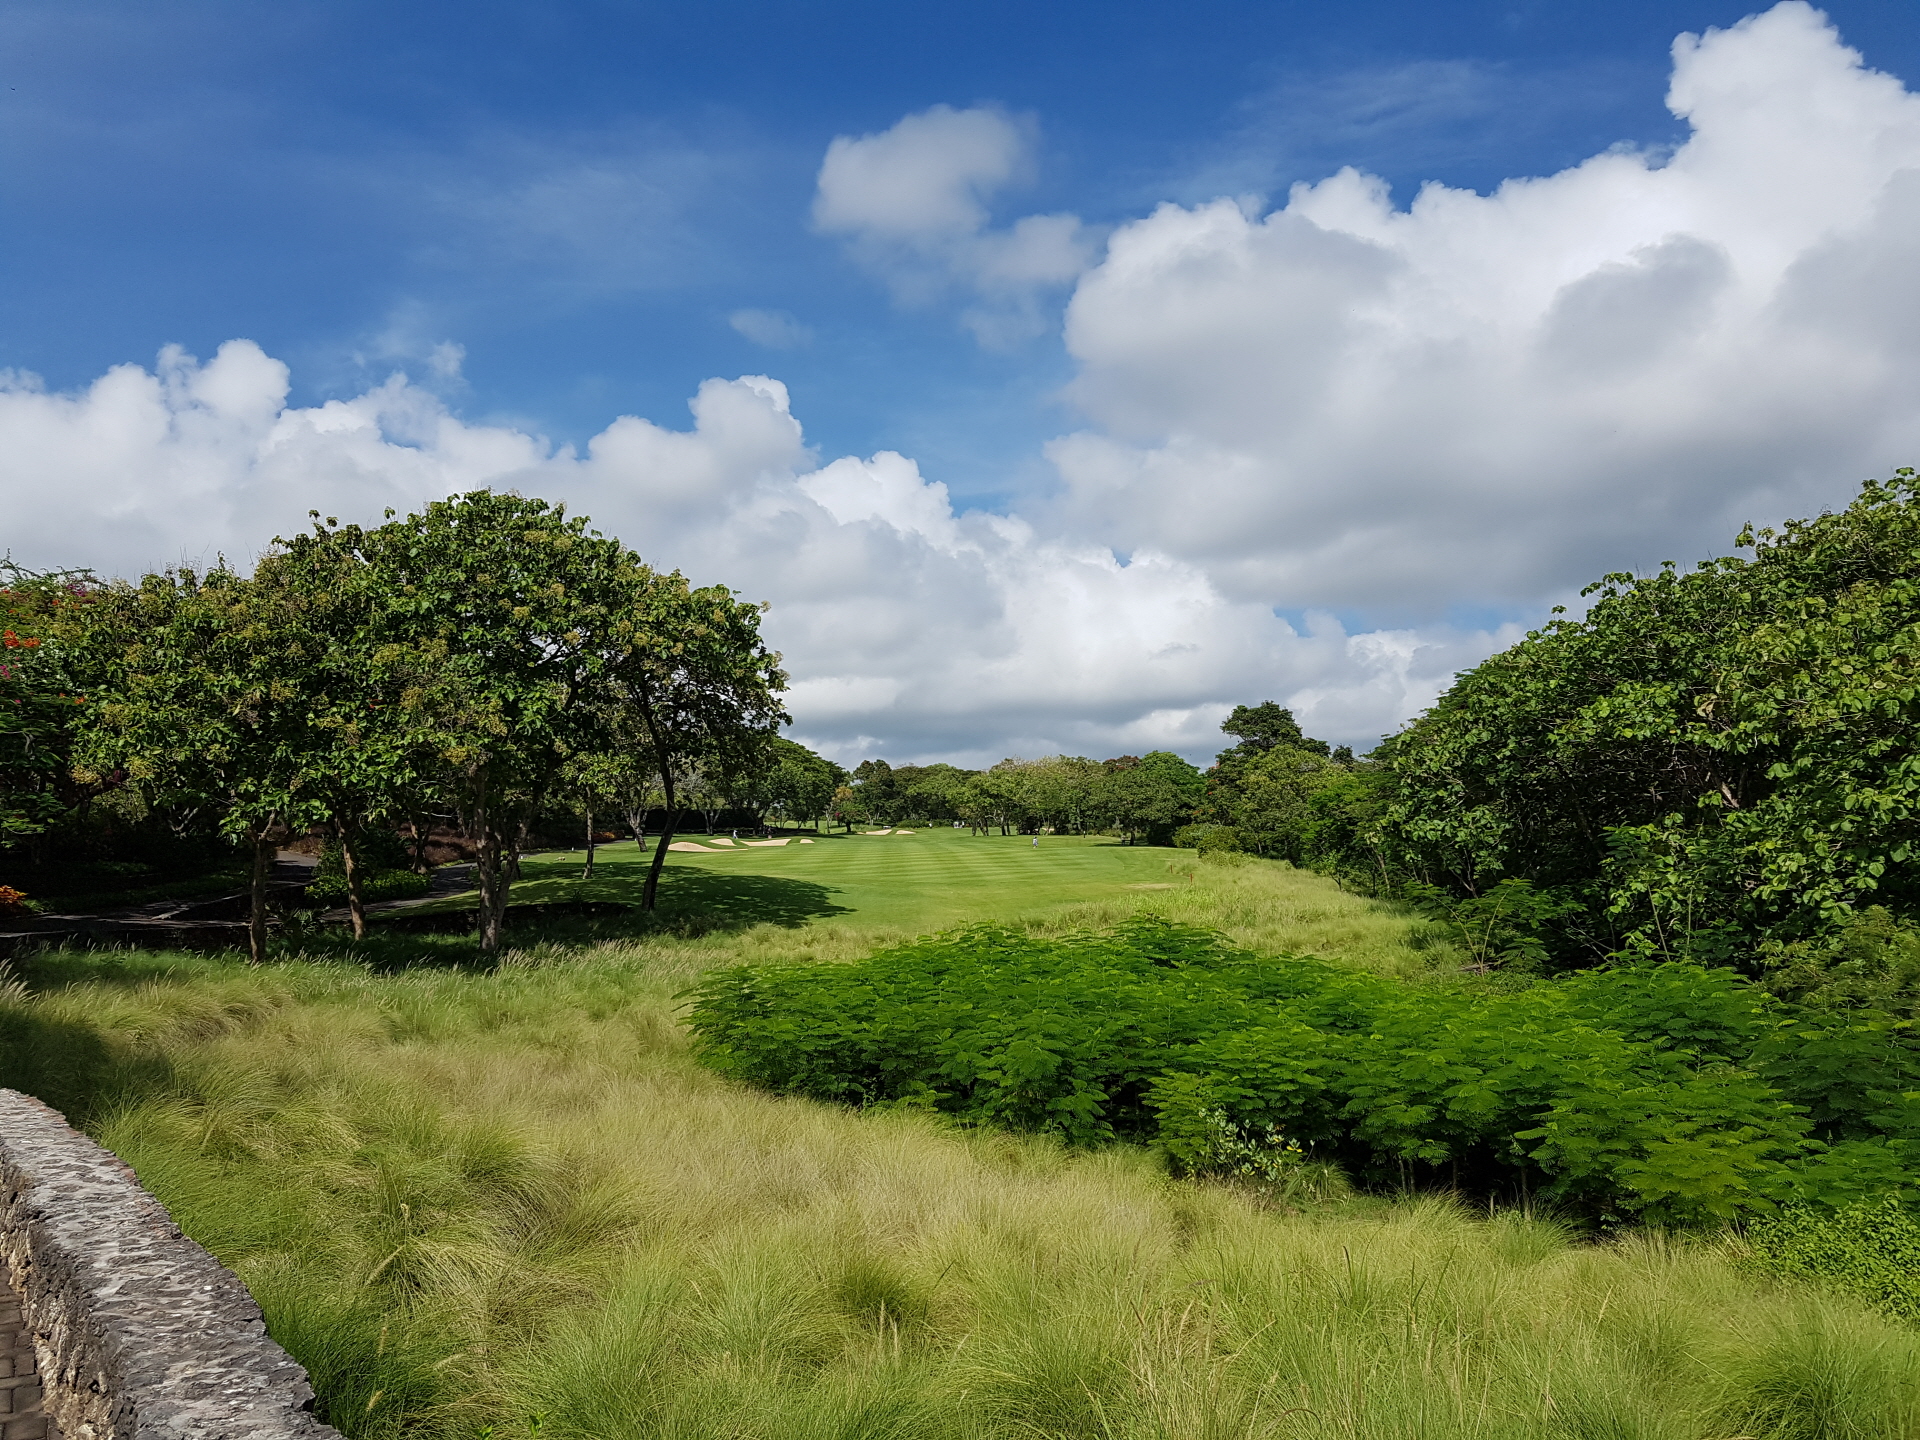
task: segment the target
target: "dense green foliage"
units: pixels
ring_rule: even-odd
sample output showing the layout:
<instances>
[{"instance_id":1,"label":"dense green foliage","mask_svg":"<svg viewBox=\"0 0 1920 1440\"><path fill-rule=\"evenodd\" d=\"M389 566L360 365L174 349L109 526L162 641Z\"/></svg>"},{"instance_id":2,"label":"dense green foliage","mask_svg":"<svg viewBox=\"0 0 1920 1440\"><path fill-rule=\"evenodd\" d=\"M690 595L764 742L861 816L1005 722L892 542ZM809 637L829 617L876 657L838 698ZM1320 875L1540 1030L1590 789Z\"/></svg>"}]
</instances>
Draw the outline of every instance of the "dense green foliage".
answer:
<instances>
[{"instance_id":1,"label":"dense green foliage","mask_svg":"<svg viewBox=\"0 0 1920 1440\"><path fill-rule=\"evenodd\" d=\"M40 574L0 561L0 845L39 834L93 792L98 777L78 777L72 773L72 737L77 725L76 711L88 704L65 634L92 597L91 577L74 574Z\"/></svg>"},{"instance_id":2,"label":"dense green foliage","mask_svg":"<svg viewBox=\"0 0 1920 1440\"><path fill-rule=\"evenodd\" d=\"M1432 710L1382 750L1393 792L1374 836L1400 871L1460 895L1477 895L1501 880L1521 879L1577 902L1553 937L1561 964L1623 951L1753 965L1758 944L1827 936L1868 903L1910 915L1920 894L1920 480L1903 470L1892 481L1868 484L1847 510L1740 537L1754 554L1702 562L1695 570L1606 576L1584 618L1559 620L1463 676Z\"/></svg>"},{"instance_id":3,"label":"dense green foliage","mask_svg":"<svg viewBox=\"0 0 1920 1440\"><path fill-rule=\"evenodd\" d=\"M1755 1267L1769 1274L1835 1286L1903 1319L1920 1325L1920 1218L1896 1199L1889 1196L1875 1203L1849 1206L1834 1213L1797 1205L1749 1224L1746 1234Z\"/></svg>"},{"instance_id":4,"label":"dense green foliage","mask_svg":"<svg viewBox=\"0 0 1920 1440\"><path fill-rule=\"evenodd\" d=\"M1198 769L1171 751L1155 751L1143 756L1123 756L1096 763L1084 757L1008 758L983 771L968 771L945 764L895 767L880 759L863 761L834 795L833 818L846 824L963 821L975 832L1080 834L1105 830L1128 838L1166 844L1175 829L1191 818L1203 799L1205 783Z\"/></svg>"},{"instance_id":5,"label":"dense green foliage","mask_svg":"<svg viewBox=\"0 0 1920 1440\"><path fill-rule=\"evenodd\" d=\"M853 1103L924 1105L969 1121L1053 1132L1077 1144L1154 1137L1178 1160L1197 1156L1220 1115L1244 1134L1276 1132L1376 1183L1434 1182L1512 1196L1536 1193L1601 1217L1699 1221L1802 1198L1841 1202L1896 1186L1920 1157L1920 1050L1905 1027L1784 1009L1731 973L1674 963L1585 974L1504 993L1479 986L1414 986L1301 956L1255 957L1200 930L1144 920L1105 933L1046 940L990 927L949 933L831 969L765 966L722 972L700 986L690 1018L710 1066L779 1091Z\"/></svg>"},{"instance_id":6,"label":"dense green foliage","mask_svg":"<svg viewBox=\"0 0 1920 1440\"><path fill-rule=\"evenodd\" d=\"M43 634L8 630L0 678L14 704L0 723L0 855L19 862L17 839L59 823L77 829L88 800L111 795L124 811L165 815L182 829L216 833L252 851L251 958L265 956L267 875L276 845L319 826L336 838L355 935L364 934L367 877L383 867L370 851L405 822L420 836L428 814L455 819L475 842L483 951L497 950L517 849L555 797L646 811L638 775L657 775L671 830L676 776L766 771L786 679L759 636L760 606L651 568L618 541L541 499L476 490L369 529L315 518L310 532L278 543L251 572L172 570L131 583L86 586L15 574L5 611ZM652 905L659 861L642 903Z\"/></svg>"}]
</instances>

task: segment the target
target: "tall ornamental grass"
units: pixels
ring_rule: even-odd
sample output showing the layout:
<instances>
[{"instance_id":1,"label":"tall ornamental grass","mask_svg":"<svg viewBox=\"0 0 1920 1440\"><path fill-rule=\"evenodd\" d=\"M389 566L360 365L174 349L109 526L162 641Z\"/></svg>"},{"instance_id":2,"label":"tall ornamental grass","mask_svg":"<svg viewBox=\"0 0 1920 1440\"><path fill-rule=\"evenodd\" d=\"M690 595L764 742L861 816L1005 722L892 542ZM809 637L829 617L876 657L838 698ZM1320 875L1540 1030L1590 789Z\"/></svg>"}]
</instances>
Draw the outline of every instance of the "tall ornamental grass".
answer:
<instances>
[{"instance_id":1,"label":"tall ornamental grass","mask_svg":"<svg viewBox=\"0 0 1920 1440\"><path fill-rule=\"evenodd\" d=\"M1847 1297L1743 1269L1729 1241L1644 1234L1590 1244L1544 1216L1322 1191L1287 1202L1256 1186L1172 1178L1149 1152L1122 1144L1088 1152L909 1111L857 1110L764 1095L692 1064L673 998L705 965L813 947L824 962L858 953L875 938L846 929L528 950L492 973L418 969L396 975L311 954L257 970L186 956L44 956L28 970L33 993L0 1002L0 1078L47 1096L129 1160L184 1226L247 1280L280 1340L313 1372L328 1419L352 1437L541 1437L925 1440L1547 1437L1920 1437L1920 1333Z\"/></svg>"}]
</instances>

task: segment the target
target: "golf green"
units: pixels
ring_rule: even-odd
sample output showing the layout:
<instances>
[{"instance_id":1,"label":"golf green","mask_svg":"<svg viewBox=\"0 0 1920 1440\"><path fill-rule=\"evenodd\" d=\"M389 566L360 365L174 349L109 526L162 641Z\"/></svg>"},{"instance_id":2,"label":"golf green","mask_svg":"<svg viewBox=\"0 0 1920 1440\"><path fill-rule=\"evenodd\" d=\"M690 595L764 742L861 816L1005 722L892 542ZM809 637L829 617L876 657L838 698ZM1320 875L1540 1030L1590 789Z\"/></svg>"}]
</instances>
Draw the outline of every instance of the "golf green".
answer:
<instances>
[{"instance_id":1,"label":"golf green","mask_svg":"<svg viewBox=\"0 0 1920 1440\"><path fill-rule=\"evenodd\" d=\"M721 909L740 918L788 925L835 919L921 931L975 920L1008 918L1081 902L1116 898L1130 889L1172 885L1167 862L1181 851L1125 845L1109 837L1041 836L978 836L949 828L898 834L824 834L807 843L670 852L663 876L661 908L668 913ZM588 900L637 903L651 853L628 841L599 847L592 881L579 880L584 852L543 852L523 857L523 878L511 888L514 904ZM682 839L703 844L706 837L696 834Z\"/></svg>"}]
</instances>

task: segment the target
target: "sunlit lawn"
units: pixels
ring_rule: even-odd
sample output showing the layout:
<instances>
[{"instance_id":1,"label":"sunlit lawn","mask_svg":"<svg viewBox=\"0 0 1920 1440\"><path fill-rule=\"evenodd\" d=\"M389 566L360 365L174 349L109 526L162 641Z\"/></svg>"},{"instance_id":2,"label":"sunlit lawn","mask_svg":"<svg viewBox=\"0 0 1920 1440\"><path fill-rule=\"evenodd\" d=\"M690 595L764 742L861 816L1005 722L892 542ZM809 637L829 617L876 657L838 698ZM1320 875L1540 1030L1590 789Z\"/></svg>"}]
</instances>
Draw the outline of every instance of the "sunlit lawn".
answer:
<instances>
[{"instance_id":1,"label":"sunlit lawn","mask_svg":"<svg viewBox=\"0 0 1920 1440\"><path fill-rule=\"evenodd\" d=\"M1037 848L1030 837L974 836L947 828L884 835L827 833L807 844L795 838L783 846L746 846L705 854L669 851L670 895L676 907L698 902L776 923L842 917L866 924L925 930L983 918L1013 919L1079 902L1112 899L1132 885L1169 885L1168 850L1126 846L1108 838L1042 837ZM585 852L532 855L523 862L523 880L512 890L515 901L596 900L636 903L652 853L628 841L598 848L593 881L578 880ZM682 836L682 843L705 843L705 835Z\"/></svg>"}]
</instances>

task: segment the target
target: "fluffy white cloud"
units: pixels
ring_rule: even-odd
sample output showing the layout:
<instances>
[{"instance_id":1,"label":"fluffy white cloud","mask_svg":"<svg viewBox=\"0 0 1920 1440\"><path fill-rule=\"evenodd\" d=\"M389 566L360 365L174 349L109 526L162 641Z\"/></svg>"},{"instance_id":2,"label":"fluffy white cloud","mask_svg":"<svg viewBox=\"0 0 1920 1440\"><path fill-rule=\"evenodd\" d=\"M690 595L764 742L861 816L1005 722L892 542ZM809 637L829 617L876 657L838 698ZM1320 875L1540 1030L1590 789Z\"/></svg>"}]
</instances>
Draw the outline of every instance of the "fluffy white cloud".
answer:
<instances>
[{"instance_id":1,"label":"fluffy white cloud","mask_svg":"<svg viewBox=\"0 0 1920 1440\"><path fill-rule=\"evenodd\" d=\"M219 551L241 561L302 524L309 508L360 520L483 484L565 499L656 561L772 602L767 632L789 659L798 732L840 755L953 756L981 760L1060 749L1106 754L1168 744L1205 754L1228 702L1270 695L1297 699L1327 734L1370 738L1431 697L1456 666L1485 652L1488 635L1348 634L1322 616L1300 634L1261 604L1225 600L1199 568L1140 550L1124 565L1108 548L1040 534L1014 517L954 511L945 488L897 453L820 462L807 446L780 382L759 376L705 382L691 403L694 428L678 432L632 416L615 420L579 454L511 429L463 424L431 394L398 377L352 400L288 408L286 368L249 342L234 341L203 365L169 350L154 371L120 366L80 394L50 394L21 379L0 392L0 486L9 497L12 551L23 562L131 573L172 561L207 562Z\"/></svg>"},{"instance_id":2,"label":"fluffy white cloud","mask_svg":"<svg viewBox=\"0 0 1920 1440\"><path fill-rule=\"evenodd\" d=\"M1516 630L1452 628L1445 614L1533 614L1596 573L1714 552L1745 518L1772 519L1843 501L1856 479L1920 458L1920 98L1861 64L1811 8L1790 2L1737 27L1678 42L1670 101L1693 134L1668 156L1609 151L1558 175L1510 182L1486 196L1431 185L1399 212L1378 182L1348 170L1294 192L1273 214L1231 201L1164 208L1121 229L1075 289L1065 325L1087 427L1052 444L1061 490L1012 514L964 513L904 455L826 458L810 450L781 383L756 375L701 385L688 431L622 416L577 452L511 428L463 423L429 392L399 377L345 402L290 408L285 366L241 340L203 364L170 350L153 370L120 366L79 394L49 394L21 376L0 389L0 484L9 498L8 544L22 561L119 569L253 552L314 509L360 519L482 484L562 497L653 559L773 602L767 628L793 669L799 733L847 758L1135 752L1161 744L1204 755L1228 704L1271 697L1294 705L1312 733L1361 743L1390 729ZM1075 274L1084 234L1070 216L992 227L986 202L1028 164L1027 132L998 112L934 109L877 136L838 140L821 172L817 219L902 283L963 280L988 318L1032 318L1044 285Z\"/></svg>"},{"instance_id":3,"label":"fluffy white cloud","mask_svg":"<svg viewBox=\"0 0 1920 1440\"><path fill-rule=\"evenodd\" d=\"M1037 332L1044 324L1037 303L1044 290L1072 282L1092 261L1092 237L1076 215L1029 215L1002 229L991 228L988 201L1000 190L1027 178L1032 168L1031 128L990 107L960 110L939 104L875 135L837 137L830 145L817 179L813 222L822 232L847 236L854 255L888 281L898 298L908 303L922 303L957 281L973 291L977 300L962 317L984 344L1008 344Z\"/></svg>"},{"instance_id":4,"label":"fluffy white cloud","mask_svg":"<svg viewBox=\"0 0 1920 1440\"><path fill-rule=\"evenodd\" d=\"M1263 216L1231 201L1163 209L1120 230L1071 300L1065 335L1081 367L1070 392L1095 424L1051 447L1067 490L1052 523L1126 547L1148 543L1203 568L1231 595L1292 607L1325 603L1418 620L1459 604L1530 603L1600 571L1721 550L1741 523L1832 504L1858 480L1920 457L1920 101L1844 47L1820 13L1795 0L1729 29L1677 41L1669 103L1692 133L1670 156L1608 151L1555 176L1509 181L1487 196L1430 184L1401 212L1378 181L1350 170L1293 190L1285 208Z\"/></svg>"}]
</instances>

